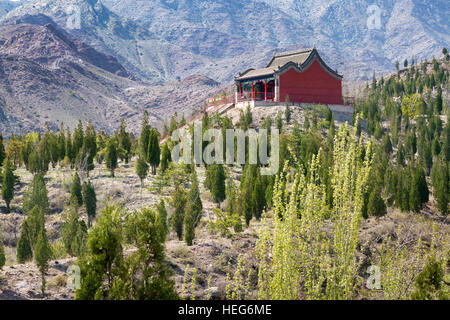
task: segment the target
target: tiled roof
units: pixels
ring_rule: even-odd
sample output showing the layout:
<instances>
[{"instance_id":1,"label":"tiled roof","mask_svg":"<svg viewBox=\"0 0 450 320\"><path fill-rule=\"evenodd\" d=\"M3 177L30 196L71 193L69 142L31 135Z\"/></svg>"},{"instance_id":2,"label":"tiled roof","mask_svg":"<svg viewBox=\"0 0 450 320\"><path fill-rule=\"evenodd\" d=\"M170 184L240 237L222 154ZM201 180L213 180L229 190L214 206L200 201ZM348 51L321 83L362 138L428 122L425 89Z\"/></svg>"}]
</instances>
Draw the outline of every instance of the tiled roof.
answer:
<instances>
[{"instance_id":1,"label":"tiled roof","mask_svg":"<svg viewBox=\"0 0 450 320\"><path fill-rule=\"evenodd\" d=\"M292 62L296 63L300 65L304 63L309 57L312 53L314 49L306 49L308 50L303 50L297 51L287 52L276 54L274 56L268 65L267 68L276 68L281 67L290 62Z\"/></svg>"},{"instance_id":2,"label":"tiled roof","mask_svg":"<svg viewBox=\"0 0 450 320\"><path fill-rule=\"evenodd\" d=\"M343 78L337 72L328 67L323 61L318 54L316 48L306 49L296 51L286 52L275 54L269 63L266 68L260 69L250 69L240 74L234 80L243 80L267 77L272 75L280 69L284 67L288 64L293 64L297 65L299 69L306 68L309 66L313 58L316 57L324 68L332 75L338 78Z\"/></svg>"}]
</instances>

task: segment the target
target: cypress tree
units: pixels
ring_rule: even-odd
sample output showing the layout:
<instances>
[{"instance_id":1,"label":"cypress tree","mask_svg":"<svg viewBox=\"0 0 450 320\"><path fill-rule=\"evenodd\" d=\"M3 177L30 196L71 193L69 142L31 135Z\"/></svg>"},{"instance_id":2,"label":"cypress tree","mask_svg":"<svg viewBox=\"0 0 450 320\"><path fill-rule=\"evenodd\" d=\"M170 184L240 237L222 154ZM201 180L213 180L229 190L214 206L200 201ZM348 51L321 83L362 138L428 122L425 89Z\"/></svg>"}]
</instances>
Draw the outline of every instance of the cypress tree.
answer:
<instances>
[{"instance_id":1,"label":"cypress tree","mask_svg":"<svg viewBox=\"0 0 450 320\"><path fill-rule=\"evenodd\" d=\"M73 137L73 141L72 145L73 151L73 155L74 159L76 158L83 145L84 140L83 125L80 119L78 122L77 128L74 130Z\"/></svg>"},{"instance_id":2,"label":"cypress tree","mask_svg":"<svg viewBox=\"0 0 450 320\"><path fill-rule=\"evenodd\" d=\"M131 156L131 140L130 135L126 130L126 126L124 121L122 118L119 134L119 144L120 148L124 151L122 157L122 161L123 161L127 164L128 164L130 156Z\"/></svg>"},{"instance_id":3,"label":"cypress tree","mask_svg":"<svg viewBox=\"0 0 450 320\"><path fill-rule=\"evenodd\" d=\"M114 139L112 138L108 140L106 150L106 155L105 159L106 167L110 172L111 173L111 177L115 177L114 172L117 167L117 161L118 159L117 150Z\"/></svg>"},{"instance_id":4,"label":"cypress tree","mask_svg":"<svg viewBox=\"0 0 450 320\"><path fill-rule=\"evenodd\" d=\"M213 164L212 167L213 167L211 172L211 194L214 202L220 205L220 203L224 200L225 200L226 193L225 195L226 188L225 187L226 176L225 174L223 165L219 164Z\"/></svg>"},{"instance_id":5,"label":"cypress tree","mask_svg":"<svg viewBox=\"0 0 450 320\"><path fill-rule=\"evenodd\" d=\"M446 215L448 213L449 191L449 171L448 164L445 160L444 155L435 160L431 174L432 181L433 187L433 195L436 200L436 204L437 208L441 213L442 215Z\"/></svg>"},{"instance_id":6,"label":"cypress tree","mask_svg":"<svg viewBox=\"0 0 450 320\"><path fill-rule=\"evenodd\" d=\"M160 162L160 152L161 154L159 143L159 133L155 130L157 129L152 129L149 136L148 155L148 162L151 166L153 175L156 175L156 168L159 166Z\"/></svg>"},{"instance_id":7,"label":"cypress tree","mask_svg":"<svg viewBox=\"0 0 450 320\"><path fill-rule=\"evenodd\" d=\"M195 229L200 221L203 207L202 202L200 197L199 184L196 172L195 167L191 175L191 182L190 189L188 195L188 199L186 203L186 212L184 220L185 236L185 240L188 245L191 246L194 238L195 238Z\"/></svg>"},{"instance_id":8,"label":"cypress tree","mask_svg":"<svg viewBox=\"0 0 450 320\"><path fill-rule=\"evenodd\" d=\"M254 186L251 200L253 204L252 206L253 208L253 216L258 220L262 219L261 218L262 213L266 204L265 201L265 190L263 189L263 185L261 180L261 176L259 174L259 170L256 178L254 182Z\"/></svg>"},{"instance_id":9,"label":"cypress tree","mask_svg":"<svg viewBox=\"0 0 450 320\"><path fill-rule=\"evenodd\" d=\"M168 168L171 161L171 153L167 143L163 146L161 154L161 165L160 163L161 171L164 173Z\"/></svg>"},{"instance_id":10,"label":"cypress tree","mask_svg":"<svg viewBox=\"0 0 450 320\"><path fill-rule=\"evenodd\" d=\"M141 131L139 143L140 154L143 155L144 159L147 159L148 155L149 139L150 132L150 128L148 120L148 112L144 111Z\"/></svg>"},{"instance_id":11,"label":"cypress tree","mask_svg":"<svg viewBox=\"0 0 450 320\"><path fill-rule=\"evenodd\" d=\"M194 238L195 238L195 213L192 205L192 201L189 197L186 203L186 211L184 219L184 235L185 241L188 246L192 246Z\"/></svg>"},{"instance_id":12,"label":"cypress tree","mask_svg":"<svg viewBox=\"0 0 450 320\"><path fill-rule=\"evenodd\" d=\"M67 128L66 132L67 136L65 140L65 159L67 158L71 165L72 168L75 161L74 149L73 148L71 134L70 130L67 126Z\"/></svg>"},{"instance_id":13,"label":"cypress tree","mask_svg":"<svg viewBox=\"0 0 450 320\"><path fill-rule=\"evenodd\" d=\"M2 133L0 133L0 167L3 163L5 158L6 158L6 154L5 149L3 137Z\"/></svg>"},{"instance_id":14,"label":"cypress tree","mask_svg":"<svg viewBox=\"0 0 450 320\"><path fill-rule=\"evenodd\" d=\"M15 178L16 180L14 173L15 168L12 164L9 158L7 158L4 165L2 181L2 195L3 199L6 203L6 208L7 206L6 212L9 213L10 211L10 203L14 196L14 190Z\"/></svg>"},{"instance_id":15,"label":"cypress tree","mask_svg":"<svg viewBox=\"0 0 450 320\"><path fill-rule=\"evenodd\" d=\"M97 207L96 202L97 202L95 189L94 188L90 181L86 182L84 182L82 189L83 202L84 202L86 210L88 217L88 227L90 228L92 224L92 220L95 218L96 214Z\"/></svg>"},{"instance_id":16,"label":"cypress tree","mask_svg":"<svg viewBox=\"0 0 450 320\"><path fill-rule=\"evenodd\" d=\"M96 140L97 142L96 133L94 127L91 121L89 121L84 137L82 149L86 159L86 171L89 176L89 171L93 170L94 168L94 159L97 153L97 145Z\"/></svg>"},{"instance_id":17,"label":"cypress tree","mask_svg":"<svg viewBox=\"0 0 450 320\"><path fill-rule=\"evenodd\" d=\"M161 224L166 236L169 232L168 223L168 214L166 209L164 200L161 199L160 203L157 205L157 209L159 220Z\"/></svg>"},{"instance_id":18,"label":"cypress tree","mask_svg":"<svg viewBox=\"0 0 450 320\"><path fill-rule=\"evenodd\" d=\"M75 173L72 180L71 189L71 203L77 207L81 206L83 204L82 189L81 182L79 176L77 172L75 172Z\"/></svg>"},{"instance_id":19,"label":"cypress tree","mask_svg":"<svg viewBox=\"0 0 450 320\"><path fill-rule=\"evenodd\" d=\"M286 98L285 116L286 123L289 124L291 120L292 113L291 113L289 97L288 95Z\"/></svg>"},{"instance_id":20,"label":"cypress tree","mask_svg":"<svg viewBox=\"0 0 450 320\"><path fill-rule=\"evenodd\" d=\"M45 228L40 232L36 245L34 253L36 265L38 266L40 271L42 280L41 287L43 297L45 294L46 283L45 276L48 272L49 264L48 264L51 258L52 254L51 248L47 236Z\"/></svg>"},{"instance_id":21,"label":"cypress tree","mask_svg":"<svg viewBox=\"0 0 450 320\"><path fill-rule=\"evenodd\" d=\"M21 232L17 246L17 251L16 258L17 256L17 261L19 264L23 264L27 262L32 260L33 255L31 243L29 235L29 231L28 222L25 220L22 224L22 228Z\"/></svg>"},{"instance_id":22,"label":"cypress tree","mask_svg":"<svg viewBox=\"0 0 450 320\"><path fill-rule=\"evenodd\" d=\"M59 155L58 158L60 161L64 160L64 159L66 155L66 144L65 139L64 124L65 123L61 122L59 135L58 136L57 145L58 143L58 151Z\"/></svg>"},{"instance_id":23,"label":"cypress tree","mask_svg":"<svg viewBox=\"0 0 450 320\"><path fill-rule=\"evenodd\" d=\"M187 198L186 193L184 189L181 185L177 184L175 188L174 194L171 200L171 205L175 208L174 212L171 217L171 224L173 229L176 233L179 240L181 241L183 238L183 228L186 204Z\"/></svg>"},{"instance_id":24,"label":"cypress tree","mask_svg":"<svg viewBox=\"0 0 450 320\"><path fill-rule=\"evenodd\" d=\"M3 238L3 233L1 225L0 226L0 271L1 271L6 262L5 247L4 249Z\"/></svg>"},{"instance_id":25,"label":"cypress tree","mask_svg":"<svg viewBox=\"0 0 450 320\"><path fill-rule=\"evenodd\" d=\"M23 203L23 212L26 214L30 212L37 205L45 214L49 212L49 205L48 194L46 186L44 179L41 174L38 174L33 177L32 183L28 187L24 194Z\"/></svg>"},{"instance_id":26,"label":"cypress tree","mask_svg":"<svg viewBox=\"0 0 450 320\"><path fill-rule=\"evenodd\" d=\"M136 173L140 180L141 184L141 189L143 186L143 182L146 177L147 177L148 173L149 166L148 166L147 162L143 159L142 155L139 155L137 160L135 166Z\"/></svg>"},{"instance_id":27,"label":"cypress tree","mask_svg":"<svg viewBox=\"0 0 450 320\"><path fill-rule=\"evenodd\" d=\"M80 256L84 249L87 235L87 229L84 221L79 219L77 212L72 208L67 214L64 222L61 227L61 237L67 252L69 254L72 256Z\"/></svg>"}]
</instances>

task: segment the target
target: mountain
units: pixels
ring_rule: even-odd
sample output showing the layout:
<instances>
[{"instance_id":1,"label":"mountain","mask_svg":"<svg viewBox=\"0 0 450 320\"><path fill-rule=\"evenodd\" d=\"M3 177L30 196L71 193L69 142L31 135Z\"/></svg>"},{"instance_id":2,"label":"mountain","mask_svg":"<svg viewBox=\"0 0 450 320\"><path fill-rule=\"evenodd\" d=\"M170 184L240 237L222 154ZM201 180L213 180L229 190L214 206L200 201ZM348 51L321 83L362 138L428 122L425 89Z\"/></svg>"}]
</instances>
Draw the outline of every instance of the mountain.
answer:
<instances>
[{"instance_id":1,"label":"mountain","mask_svg":"<svg viewBox=\"0 0 450 320\"><path fill-rule=\"evenodd\" d=\"M164 86L149 86L133 78L116 59L97 51L88 45L67 35L61 30L50 24L43 26L21 24L0 27L0 131L6 135L31 130L42 130L46 122L51 129L57 130L62 120L67 125L74 127L80 118L84 122L91 120L96 126L111 133L119 127L121 119L125 119L135 134L140 129L135 124L139 121L145 108L153 108L157 102L160 107L149 110L151 123L158 126L167 114L176 111L188 114L192 105L199 105L212 90L217 90L217 83L205 77L195 77ZM171 105L162 108L164 101L170 101Z\"/></svg>"},{"instance_id":2,"label":"mountain","mask_svg":"<svg viewBox=\"0 0 450 320\"><path fill-rule=\"evenodd\" d=\"M246 0L145 0L34 0L14 9L0 20L1 24L26 23L42 24L42 15L47 16L77 39L83 40L98 50L114 56L133 74L155 83L160 83L186 77L192 74L203 74L222 83L230 82L237 73L250 67L262 67L275 51L289 50L316 45L327 62L341 73L350 81L370 78L374 70L378 73L392 70L396 59L401 61L412 56L423 59L439 54L441 49L450 42L450 6L447 0L388 0L377 6L375 11L368 11L373 1L337 0ZM379 11L380 23L374 28L368 28L368 20Z\"/></svg>"},{"instance_id":3,"label":"mountain","mask_svg":"<svg viewBox=\"0 0 450 320\"><path fill-rule=\"evenodd\" d=\"M18 0L14 1L8 0L0 0L0 16L6 15L6 14L14 9L19 6L25 3L27 1L22 1Z\"/></svg>"},{"instance_id":4,"label":"mountain","mask_svg":"<svg viewBox=\"0 0 450 320\"><path fill-rule=\"evenodd\" d=\"M146 1L128 0L104 0L105 5L125 17L143 25L150 31L161 36L164 40L179 44L183 49L219 60L225 57L235 57L234 62L240 66L240 59L249 62L247 66L261 67L265 63L260 54L295 47L311 47L315 44L332 66L340 70L348 80L371 78L373 71L382 72L392 70L396 60L410 59L413 55L420 59L439 55L442 48L450 43L450 2L443 0L387 0L378 5L380 16L380 23L376 29L369 29L367 23L373 13L368 10L374 1L336 0L249 0L245 1L235 0L172 0L150 0ZM238 56L249 52L253 53L256 59L253 64L247 58ZM228 78L229 81L235 70L231 68ZM233 45L233 40L241 41L237 47Z\"/></svg>"}]
</instances>

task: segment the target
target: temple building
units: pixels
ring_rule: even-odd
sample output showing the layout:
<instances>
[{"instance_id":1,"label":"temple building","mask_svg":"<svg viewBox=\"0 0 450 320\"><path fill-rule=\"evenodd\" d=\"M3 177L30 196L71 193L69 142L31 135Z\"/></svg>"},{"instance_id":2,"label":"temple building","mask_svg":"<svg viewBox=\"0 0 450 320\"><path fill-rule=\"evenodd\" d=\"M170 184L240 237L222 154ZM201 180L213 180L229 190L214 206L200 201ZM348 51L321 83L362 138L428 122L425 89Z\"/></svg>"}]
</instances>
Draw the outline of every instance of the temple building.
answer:
<instances>
[{"instance_id":1,"label":"temple building","mask_svg":"<svg viewBox=\"0 0 450 320\"><path fill-rule=\"evenodd\" d=\"M259 104L279 102L285 102L287 98L292 103L338 104L343 104L342 85L343 76L339 74L326 65L315 48L311 49L275 54L267 66L262 69L249 69L235 77L236 90L235 103L251 103L254 107L257 103Z\"/></svg>"}]
</instances>

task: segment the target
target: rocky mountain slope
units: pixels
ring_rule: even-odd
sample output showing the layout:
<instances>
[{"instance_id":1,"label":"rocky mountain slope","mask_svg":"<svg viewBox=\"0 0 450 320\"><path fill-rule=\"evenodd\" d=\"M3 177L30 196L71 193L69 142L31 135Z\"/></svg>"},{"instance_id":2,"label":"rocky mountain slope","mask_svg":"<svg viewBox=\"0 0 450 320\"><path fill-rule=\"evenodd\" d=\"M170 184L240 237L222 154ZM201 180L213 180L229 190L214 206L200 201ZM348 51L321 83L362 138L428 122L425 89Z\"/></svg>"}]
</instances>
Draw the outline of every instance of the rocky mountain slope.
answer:
<instances>
[{"instance_id":1,"label":"rocky mountain slope","mask_svg":"<svg viewBox=\"0 0 450 320\"><path fill-rule=\"evenodd\" d=\"M373 1L335 0L263 0L239 1L219 0L215 1L199 0L176 0L172 1L158 0L141 1L131 0L104 0L105 5L113 11L142 25L155 34L160 35L164 40L178 44L185 50L196 53L219 60L225 57L235 56L234 63L238 66L242 61L248 66L261 67L266 61L261 55L288 48L311 47L315 43L332 66L339 69L349 80L370 78L374 70L378 72L392 70L396 59L401 61L414 55L424 59L439 54L440 50L450 42L450 5L448 1L440 0L427 1L423 0L388 0L377 4L379 11L368 11ZM375 28L368 28L368 19L379 12L380 16L379 25L375 20ZM241 55L251 51L255 59L250 59ZM223 75L224 80L235 74L231 67L228 76ZM236 47L236 39L240 42Z\"/></svg>"},{"instance_id":2,"label":"rocky mountain slope","mask_svg":"<svg viewBox=\"0 0 450 320\"><path fill-rule=\"evenodd\" d=\"M375 11L367 11L373 3L369 1L305 0L253 0L247 1L231 0L147 0L33 0L13 10L1 19L2 24L25 20L39 25L39 15L46 15L76 38L82 39L99 50L115 56L130 71L143 78L158 82L183 78L193 74L204 74L220 82L229 82L237 73L251 66L262 67L274 51L317 45L326 60L349 80L370 78L373 71L382 72L393 69L395 61L415 56L419 59L434 56L450 42L450 4L444 0L389 0L377 5ZM375 18L373 26L369 27L368 22L373 16L379 16L379 21Z\"/></svg>"},{"instance_id":3,"label":"rocky mountain slope","mask_svg":"<svg viewBox=\"0 0 450 320\"><path fill-rule=\"evenodd\" d=\"M46 121L51 129L57 129L62 121L71 127L75 126L79 118L86 123L89 119L98 127L110 132L117 129L122 118L131 124L140 119L144 108L159 106L154 110L149 110L151 122L156 125L161 123L164 116L177 110L180 114L184 111L189 112L191 105L199 105L211 90L216 90L217 83L205 77L192 77L163 87L151 87L133 78L116 59L99 52L87 45L66 35L63 31L57 29L52 25L41 26L22 24L0 27L0 131L6 135L32 130L42 130ZM170 106L166 106L165 102L170 102ZM132 129L139 130L133 124Z\"/></svg>"}]
</instances>

